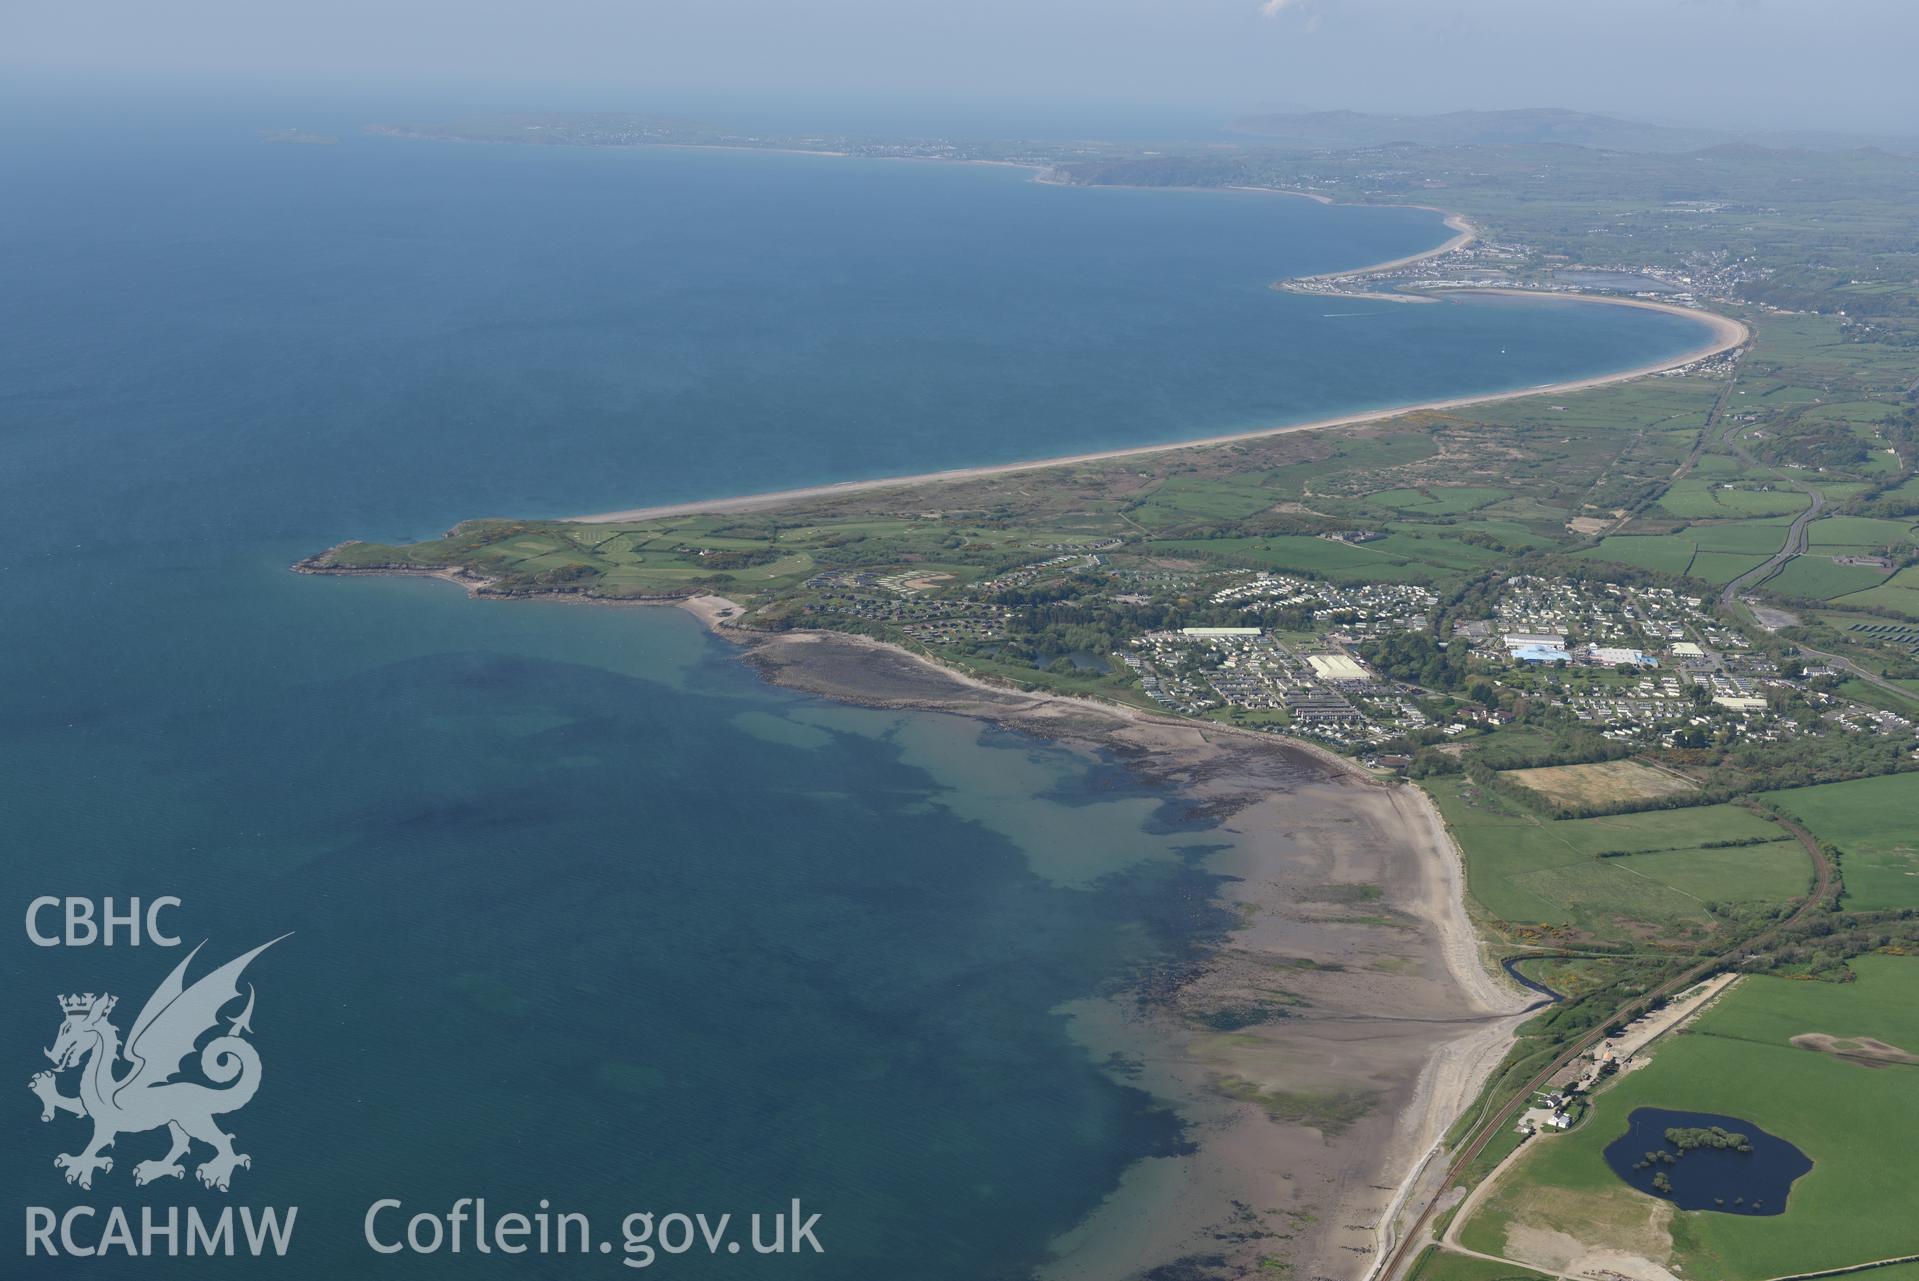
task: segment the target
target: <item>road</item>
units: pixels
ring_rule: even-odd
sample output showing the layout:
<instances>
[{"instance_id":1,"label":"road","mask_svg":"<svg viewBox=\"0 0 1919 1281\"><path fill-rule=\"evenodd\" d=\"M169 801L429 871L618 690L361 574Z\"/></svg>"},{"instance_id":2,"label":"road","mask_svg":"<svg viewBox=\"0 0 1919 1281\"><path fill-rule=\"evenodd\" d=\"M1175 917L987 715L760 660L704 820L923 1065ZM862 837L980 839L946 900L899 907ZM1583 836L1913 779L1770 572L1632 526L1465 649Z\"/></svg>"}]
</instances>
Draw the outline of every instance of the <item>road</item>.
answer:
<instances>
[{"instance_id":1,"label":"road","mask_svg":"<svg viewBox=\"0 0 1919 1281\"><path fill-rule=\"evenodd\" d=\"M1615 1042L1613 1047L1621 1060L1630 1059L1656 1040L1694 1018L1738 977L1732 974L1722 974L1688 991L1698 995L1684 1003L1675 1002L1642 1020ZM1475 1186L1461 1203L1440 1238L1440 1244L1449 1252L1462 1253L1512 1266L1531 1269L1538 1266L1473 1250L1460 1242L1459 1234L1466 1222L1502 1176L1529 1148L1523 1143L1511 1152Z\"/></svg>"},{"instance_id":2,"label":"road","mask_svg":"<svg viewBox=\"0 0 1919 1281\"><path fill-rule=\"evenodd\" d=\"M1825 498L1822 492L1796 477L1785 477L1794 488L1808 496L1810 505L1792 523L1780 550L1765 562L1735 579L1724 588L1720 598L1722 606L1732 607L1740 593L1770 580L1795 557L1805 553L1809 544L1808 527L1824 508ZM1690 469L1713 438L1713 429L1723 417L1741 368L1736 364L1709 416L1707 427L1701 433L1691 455L1681 469L1682 473ZM1729 448L1752 469L1758 470L1761 465L1738 438L1738 424L1735 420L1720 434L1717 442Z\"/></svg>"},{"instance_id":3,"label":"road","mask_svg":"<svg viewBox=\"0 0 1919 1281\"><path fill-rule=\"evenodd\" d=\"M1732 607L1740 593L1759 586L1779 573L1791 560L1807 551L1809 544L1808 527L1821 513L1825 505L1824 494L1817 489L1796 480L1793 486L1809 496L1809 505L1791 524L1780 550L1763 563L1730 582L1721 593L1721 606Z\"/></svg>"},{"instance_id":4,"label":"road","mask_svg":"<svg viewBox=\"0 0 1919 1281\"><path fill-rule=\"evenodd\" d=\"M1793 559L1807 552L1809 544L1808 525L1818 518L1826 503L1822 491L1794 478L1793 485L1810 498L1809 505L1791 524L1780 550L1766 561L1728 584L1722 592L1720 602L1723 608L1735 609L1742 592L1761 586L1775 576ZM1799 648L1802 654L1822 661L1909 704L1919 705L1919 695L1877 673L1870 671L1844 656L1811 648L1800 643Z\"/></svg>"},{"instance_id":5,"label":"road","mask_svg":"<svg viewBox=\"0 0 1919 1281\"><path fill-rule=\"evenodd\" d=\"M1736 945L1691 967L1674 978L1617 1008L1611 1017L1575 1040L1513 1095L1495 1114L1483 1121L1455 1157L1419 1215L1368 1277L1380 1281L1403 1280L1429 1241L1428 1230L1444 1192L1458 1182L1466 1169L1548 1080L1603 1039L1607 1027L1633 1019L1655 1001L1688 988L1713 971L1724 967L1735 953L1743 953L1771 939L1823 903L1831 892L1833 869L1814 837L1801 826L1784 818L1773 819L1799 841L1814 866L1816 877L1812 892L1791 915L1755 935L1740 939Z\"/></svg>"},{"instance_id":6,"label":"road","mask_svg":"<svg viewBox=\"0 0 1919 1281\"><path fill-rule=\"evenodd\" d=\"M1760 586L1774 576L1792 559L1806 553L1808 542L1807 526L1818 516L1824 505L1823 495L1816 489L1799 483L1799 488L1811 496L1811 504L1792 524L1781 550L1764 563L1727 585L1721 596L1721 605L1729 610L1737 607L1739 593ZM1841 655L1815 649L1801 643L1796 646L1804 656L1822 661L1909 704L1919 705L1919 694Z\"/></svg>"},{"instance_id":7,"label":"road","mask_svg":"<svg viewBox=\"0 0 1919 1281\"><path fill-rule=\"evenodd\" d=\"M1919 694L1861 666L1844 656L1814 649L1801 644L1799 648L1802 654L1825 661L1830 665L1909 703L1919 705Z\"/></svg>"},{"instance_id":8,"label":"road","mask_svg":"<svg viewBox=\"0 0 1919 1281\"><path fill-rule=\"evenodd\" d=\"M1715 437L1715 431L1724 417L1738 379L1742 361L1749 347L1743 345L1734 351L1732 369L1720 390L1688 455L1672 473L1669 483L1675 483L1690 473ZM1616 533L1643 512L1656 499L1646 498L1617 516L1603 532ZM1633 438L1636 443L1648 430L1671 420L1675 415L1669 415L1653 423L1643 425ZM1598 489L1620 458L1616 457L1594 482L1588 493Z\"/></svg>"},{"instance_id":9,"label":"road","mask_svg":"<svg viewBox=\"0 0 1919 1281\"><path fill-rule=\"evenodd\" d=\"M1732 367L1688 456L1674 472L1672 479L1677 481L1690 473L1714 438L1714 431L1723 418L1743 367L1743 359L1749 348L1743 347L1735 352Z\"/></svg>"},{"instance_id":10,"label":"road","mask_svg":"<svg viewBox=\"0 0 1919 1281\"><path fill-rule=\"evenodd\" d=\"M1794 488L1808 496L1810 505L1791 523L1780 550L1763 563L1729 583L1721 593L1720 602L1723 608L1736 609L1740 594L1761 586L1772 579L1793 559L1808 552L1809 526L1823 511L1827 500L1820 490L1796 477L1785 477ZM1847 657L1799 645L1802 654L1822 661L1907 703L1919 706L1919 694L1859 665ZM1707 431L1701 432L1700 441L1680 471L1689 470L1711 433L1711 424L1719 419L1737 375L1737 369L1712 410ZM1737 439L1735 422L1723 435L1722 441L1751 466L1758 467L1757 462Z\"/></svg>"}]
</instances>

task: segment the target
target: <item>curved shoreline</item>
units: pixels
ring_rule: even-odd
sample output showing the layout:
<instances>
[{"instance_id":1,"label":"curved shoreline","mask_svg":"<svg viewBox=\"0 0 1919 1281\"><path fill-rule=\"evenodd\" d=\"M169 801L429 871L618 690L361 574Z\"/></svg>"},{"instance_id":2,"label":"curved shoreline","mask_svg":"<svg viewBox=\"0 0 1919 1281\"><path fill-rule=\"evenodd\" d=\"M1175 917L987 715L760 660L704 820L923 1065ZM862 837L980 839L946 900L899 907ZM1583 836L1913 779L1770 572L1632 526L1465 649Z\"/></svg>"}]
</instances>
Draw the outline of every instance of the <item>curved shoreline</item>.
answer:
<instances>
[{"instance_id":1,"label":"curved shoreline","mask_svg":"<svg viewBox=\"0 0 1919 1281\"><path fill-rule=\"evenodd\" d=\"M1070 739L1111 748L1121 736L1157 738L1159 751L1181 751L1180 741L1297 757L1323 773L1322 778L1376 798L1409 859L1405 909L1430 929L1433 960L1465 1007L1460 1031L1431 1043L1406 1099L1369 1160L1344 1141L1321 1134L1311 1145L1367 1171L1362 1186L1392 1193L1382 1209L1373 1207L1366 1192L1336 1194L1342 1220L1367 1219L1374 1264L1348 1281L1373 1281L1379 1262L1390 1258L1404 1209L1436 1173L1445 1135L1498 1067L1517 1026L1534 1008L1487 960L1467 909L1464 854L1430 797L1414 783L1389 780L1310 740L1205 721L1104 699L1017 687L956 668L903 645L862 635L810 629L771 633L743 632L732 625L744 607L720 594L617 599L561 592L488 594L488 580L456 570L400 568L327 569L300 563L291 568L310 575L419 577L453 583L471 598L679 609L693 616L709 634L740 646L742 655L768 682L856 705L974 717L1049 739ZM880 692L869 684L846 684L808 670L808 651L837 647L904 665L947 687L945 694ZM1215 1140L1250 1142L1250 1150L1303 1152L1274 1145L1265 1116L1251 1112L1230 1123L1215 1117L1206 1127ZM1187 1205L1172 1216L1173 1240L1204 1229L1213 1211ZM1083 1274L1057 1260L1042 1273L1049 1281L1077 1281ZM1089 1226L1110 1210L1103 1202L1076 1228ZM1197 1096L1180 1094L1173 1105L1185 1115ZM1232 821L1242 840L1250 838L1237 810ZM1279 850L1254 861L1271 871ZM860 681L872 673L872 663L861 664ZM1225 1169L1243 1177L1228 1154ZM1146 1246L1127 1237L1127 1250Z\"/></svg>"},{"instance_id":2,"label":"curved shoreline","mask_svg":"<svg viewBox=\"0 0 1919 1281\"><path fill-rule=\"evenodd\" d=\"M1701 345L1673 357L1619 371L1506 391L1469 394L1187 440L1149 444L1005 463L981 465L914 474L847 481L739 496L673 503L561 518L583 523L616 523L692 514L717 514L758 510L795 502L911 486L970 480L1165 453L1182 449L1216 447L1292 433L1361 425L1419 412L1441 411L1604 386L1677 369L1742 346L1751 336L1745 323L1716 312L1648 300L1579 293L1546 293L1521 289L1475 288L1453 290L1449 293L1548 299L1659 311L1701 321L1709 327L1710 337ZM1338 273L1341 277L1364 274L1371 268ZM1418 256L1429 257L1445 249Z\"/></svg>"},{"instance_id":3,"label":"curved shoreline","mask_svg":"<svg viewBox=\"0 0 1919 1281\"><path fill-rule=\"evenodd\" d=\"M1440 1173L1446 1133L1492 1075L1530 1006L1489 967L1467 909L1464 860L1456 841L1429 797L1415 785L1391 789L1354 762L1307 741L1237 730L1096 700L1025 691L1024 696L898 645L844 633L781 633L790 648L824 639L910 661L957 683L968 696L936 709L994 719L993 701L1010 697L1031 713L1095 712L1123 727L1258 739L1264 747L1302 754L1337 779L1381 789L1413 863L1427 883L1410 910L1433 934L1436 964L1470 1014L1466 1030L1431 1044L1411 1091L1375 1155L1379 1191L1391 1192L1384 1207L1341 1204L1346 1217L1369 1220L1372 1258L1363 1275L1370 1279L1393 1258L1401 1233L1400 1218ZM699 513L743 512L861 493L994 477L1245 442L1296 432L1358 426L1419 412L1434 412L1606 386L1677 369L1745 345L1752 331L1739 320L1703 309L1608 295L1483 287L1446 291L1633 307L1699 319L1709 330L1701 344L1674 356L1622 370L1513 390L1463 395L1206 437L1052 457L621 510L571 518L584 523L615 523ZM1346 280L1382 273L1454 252L1477 239L1477 229L1460 214L1437 210L1455 235L1429 250L1369 266L1295 279L1299 282ZM724 625L740 608L722 597L699 595L684 599L605 603L675 604L693 614L713 633L740 635ZM455 572L425 571L480 595L486 584ZM1351 296L1407 301L1418 295L1373 295L1354 290ZM1256 189L1334 203L1312 193ZM551 592L547 598L590 602L591 598ZM860 701L845 692L828 695Z\"/></svg>"},{"instance_id":4,"label":"curved shoreline","mask_svg":"<svg viewBox=\"0 0 1919 1281\"><path fill-rule=\"evenodd\" d=\"M1354 205L1346 207L1407 208L1426 210L1443 215L1443 225L1454 231L1453 236L1435 248L1379 263L1355 268L1290 278L1282 282L1277 282L1275 287L1302 282L1328 281L1387 272L1442 256L1464 248L1478 239L1478 229L1463 214L1425 205ZM1317 197L1301 192L1296 194L1324 200L1329 204L1337 204L1328 198Z\"/></svg>"},{"instance_id":5,"label":"curved shoreline","mask_svg":"<svg viewBox=\"0 0 1919 1281\"><path fill-rule=\"evenodd\" d=\"M1025 690L974 675L892 642L847 633L805 631L734 635L764 679L813 694L873 707L970 716L1048 739L1151 752L1152 764L1136 760L1131 767L1172 780L1192 795L1206 794L1231 771L1194 770L1192 752L1293 756L1311 764L1326 782L1354 788L1398 860L1393 902L1424 925L1415 948L1456 1003L1411 1021L1450 1024L1421 1047L1418 1071L1402 1076L1404 1102L1370 1135L1328 1133L1307 1122L1275 1123L1261 1113L1220 1107L1216 1079L1224 1069L1190 1041L1191 1030L1153 1025L1120 1033L1094 1015L1086 1043L1097 1055L1146 1053L1150 1071L1138 1084L1201 1126L1197 1148L1181 1160L1142 1159L1089 1217L1054 1243L1060 1257L1038 1274L1047 1281L1094 1281L1111 1275L1115 1249L1130 1260L1169 1263L1212 1239L1221 1198L1243 1199L1259 1187L1279 1188L1298 1171L1340 1186L1324 1209L1348 1233L1363 1219L1378 1259L1389 1255L1403 1209L1431 1181L1446 1133L1495 1071L1532 1004L1489 965L1466 905L1464 856L1432 801L1416 784L1390 781L1312 742L1077 695ZM1282 790L1236 801L1225 823L1244 862L1229 865L1233 893L1218 902L1239 908L1246 889L1297 874L1298 852L1272 834L1304 821ZM1264 932L1286 916L1269 905L1234 928L1232 951L1283 953ZM1410 1016L1401 1008L1367 1008L1367 997L1353 993L1353 1016L1371 1021L1379 1032ZM1307 1063L1322 1034L1305 1018L1280 1032ZM1324 1277L1338 1273L1336 1243L1321 1234L1308 1247ZM903 691L890 665L920 673L925 687ZM811 652L841 655L816 665ZM847 666L843 655L872 656Z\"/></svg>"}]
</instances>

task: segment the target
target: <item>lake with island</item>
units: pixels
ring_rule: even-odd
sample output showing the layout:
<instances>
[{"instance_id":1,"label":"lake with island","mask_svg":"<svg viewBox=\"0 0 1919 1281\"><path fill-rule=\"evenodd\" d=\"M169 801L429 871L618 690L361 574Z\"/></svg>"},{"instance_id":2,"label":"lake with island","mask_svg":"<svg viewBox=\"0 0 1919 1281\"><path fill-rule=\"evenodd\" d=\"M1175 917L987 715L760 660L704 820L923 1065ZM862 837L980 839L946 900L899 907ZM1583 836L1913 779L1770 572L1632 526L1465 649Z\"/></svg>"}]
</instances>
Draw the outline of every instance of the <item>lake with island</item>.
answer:
<instances>
[{"instance_id":1,"label":"lake with island","mask_svg":"<svg viewBox=\"0 0 1919 1281\"><path fill-rule=\"evenodd\" d=\"M1182 438L1633 367L1697 343L1690 319L1599 306L1492 299L1412 306L1278 294L1271 280L1395 257L1445 239L1437 214L1251 195L1039 186L1022 170L748 154L447 146L365 137L349 112L298 121L337 146L265 146L278 112L157 109L107 121L30 102L0 129L11 194L0 214L0 492L10 624L0 641L0 779L10 826L3 895L179 896L173 926L215 963L292 930L252 971L267 1084L234 1126L253 1157L235 1201L299 1206L301 1247L277 1274L329 1280L365 1267L359 1217L377 1196L442 1211L461 1195L524 1208L544 1197L612 1223L628 1210L820 1210L828 1254L762 1261L768 1277L1023 1276L1142 1159L1183 1150L1182 1119L1073 1042L1059 1008L1204 955L1230 928L1202 855L1230 838L1181 820L1170 795L1117 767L948 716L857 710L767 686L681 612L474 603L443 583L295 578L290 562L346 537L413 540L475 515L556 515ZM1 1003L25 1079L59 1024L56 992L109 989L133 1010L176 958L158 949L39 950L14 931ZM49 1159L76 1141L20 1094L0 1115L7 1205L173 1204L179 1187L133 1189L125 1170L150 1152L130 1137L103 1193L65 1186ZM468 1259L409 1259L408 1277L463 1274ZM152 1275L138 1264L104 1260L88 1276ZM247 1262L211 1260L195 1275L252 1275ZM734 1274L690 1255L676 1276Z\"/></svg>"},{"instance_id":2,"label":"lake with island","mask_svg":"<svg viewBox=\"0 0 1919 1281\"><path fill-rule=\"evenodd\" d=\"M1703 1210L1742 1215L1776 1215L1785 1212L1793 1183L1812 1169L1813 1163L1797 1146L1744 1120L1722 1115L1654 1108L1637 1108L1628 1116L1626 1133L1606 1147L1603 1158L1614 1174L1637 1190L1666 1199L1682 1210Z\"/></svg>"}]
</instances>

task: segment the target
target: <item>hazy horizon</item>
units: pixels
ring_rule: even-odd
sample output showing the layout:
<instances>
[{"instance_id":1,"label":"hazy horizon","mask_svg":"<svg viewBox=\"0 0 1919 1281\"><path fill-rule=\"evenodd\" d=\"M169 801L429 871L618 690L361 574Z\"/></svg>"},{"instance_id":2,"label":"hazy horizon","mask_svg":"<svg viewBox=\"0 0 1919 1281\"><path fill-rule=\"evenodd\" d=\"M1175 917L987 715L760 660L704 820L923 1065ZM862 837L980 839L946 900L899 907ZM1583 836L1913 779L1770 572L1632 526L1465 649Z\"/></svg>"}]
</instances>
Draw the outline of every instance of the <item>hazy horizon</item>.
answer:
<instances>
[{"instance_id":1,"label":"hazy horizon","mask_svg":"<svg viewBox=\"0 0 1919 1281\"><path fill-rule=\"evenodd\" d=\"M606 0L553 0L534 23L513 0L414 0L402 7L342 0L322 12L287 3L194 0L162 10L124 0L81 6L23 0L0 15L0 64L17 87L106 92L238 93L268 99L339 97L452 109L595 109L747 114L828 129L895 113L905 128L1048 129L1143 136L1201 133L1249 110L1348 110L1405 113L1556 107L1714 129L1908 134L1919 117L1919 89L1902 64L1919 41L1919 10L1887 0L1857 0L1841 9L1800 0L1620 0L1604 6L1537 0L1051 0L1042 5L986 0L963 7L839 0L810 7L746 0L721 8L677 2L625 9Z\"/></svg>"}]
</instances>

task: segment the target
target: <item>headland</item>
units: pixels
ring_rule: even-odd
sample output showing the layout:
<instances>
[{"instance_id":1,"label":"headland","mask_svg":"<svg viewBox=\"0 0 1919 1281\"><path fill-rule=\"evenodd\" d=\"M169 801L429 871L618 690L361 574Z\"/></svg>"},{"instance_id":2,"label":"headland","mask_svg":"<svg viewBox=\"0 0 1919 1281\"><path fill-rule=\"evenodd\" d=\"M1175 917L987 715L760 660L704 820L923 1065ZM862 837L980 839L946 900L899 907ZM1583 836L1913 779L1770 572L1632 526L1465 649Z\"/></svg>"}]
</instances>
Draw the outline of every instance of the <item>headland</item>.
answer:
<instances>
[{"instance_id":1,"label":"headland","mask_svg":"<svg viewBox=\"0 0 1919 1281\"><path fill-rule=\"evenodd\" d=\"M726 639L770 682L864 706L968 716L1112 760L1165 787L1227 839L1206 863L1222 878L1219 901L1240 923L1206 962L1160 984L1083 1000L1064 1012L1089 1055L1180 1112L1194 1141L1188 1153L1138 1162L1089 1219L1057 1241L1048 1281L1088 1281L1204 1259L1249 1274L1281 1239L1299 1269L1356 1281L1395 1245L1393 1219L1429 1190L1432 1154L1504 1056L1529 999L1487 967L1466 908L1461 855L1431 802L1416 786L1384 780L1346 758L1297 740L1084 699L1004 687L871 637L801 628L760 633L731 625L746 611L737 601L709 593L616 602L569 587L500 590L474 567L333 566L324 553L295 567L307 573L425 573L484 596L681 605ZM1581 305L1638 307L1699 319L1708 331L1694 348L1648 365L1544 385L1383 407L1211 437L584 515L572 524L620 524L677 515L747 513L896 488L935 486L1371 424L1390 418L1602 386L1684 367L1740 346L1750 335L1742 322L1675 304L1597 295L1553 294ZM1476 230L1451 214L1452 238L1433 249L1360 270L1388 272L1471 244ZM1504 296L1539 297L1524 290L1483 290Z\"/></svg>"}]
</instances>

